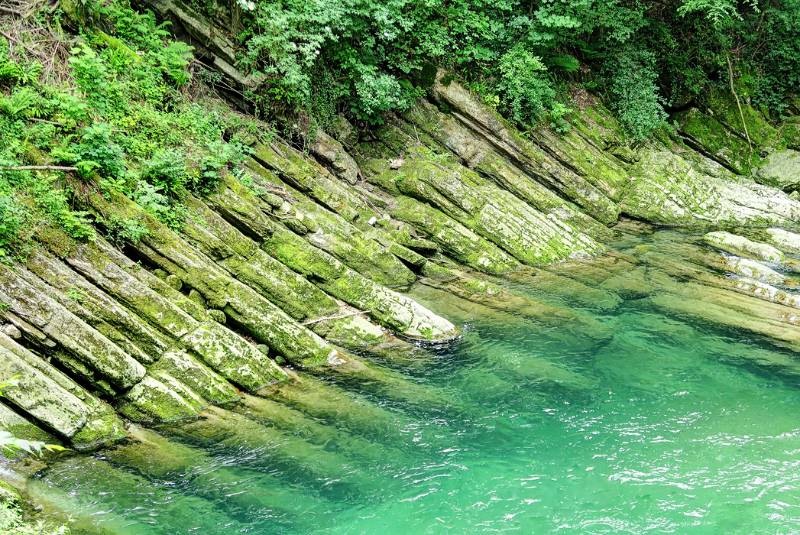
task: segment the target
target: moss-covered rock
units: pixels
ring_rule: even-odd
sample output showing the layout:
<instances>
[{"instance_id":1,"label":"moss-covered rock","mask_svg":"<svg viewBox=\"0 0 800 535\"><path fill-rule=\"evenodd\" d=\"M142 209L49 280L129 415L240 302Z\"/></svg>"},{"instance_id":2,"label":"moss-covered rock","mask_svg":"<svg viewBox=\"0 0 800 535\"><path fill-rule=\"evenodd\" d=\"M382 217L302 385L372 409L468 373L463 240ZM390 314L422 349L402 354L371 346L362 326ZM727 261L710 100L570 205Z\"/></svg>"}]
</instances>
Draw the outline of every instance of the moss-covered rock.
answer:
<instances>
[{"instance_id":1,"label":"moss-covered rock","mask_svg":"<svg viewBox=\"0 0 800 535\"><path fill-rule=\"evenodd\" d=\"M605 226L583 212L574 204L547 187L546 182L540 175L529 175L500 153L475 132L471 131L453 116L441 112L431 105L423 101L403 116L413 129L401 123L408 137L397 150L403 151L420 140L433 149L435 144L441 144L459 157L466 166L477 171L555 221L563 222L565 232L583 232L594 237L608 235ZM592 156L591 172L598 172L599 166L617 166L612 182L607 188L616 201L627 182L627 176L615 161L598 155ZM541 134L547 136L547 146L563 144L561 140L554 139L550 134ZM580 138L575 138L582 148L576 151L582 154L587 143ZM598 150L590 146L591 152Z\"/></svg>"},{"instance_id":2,"label":"moss-covered rock","mask_svg":"<svg viewBox=\"0 0 800 535\"><path fill-rule=\"evenodd\" d=\"M316 247L330 254L356 271L378 283L390 287L401 287L415 282L415 275L386 248L382 234L370 225L369 221L377 221L377 217L373 216L358 226L349 222L339 215L314 202L303 194L278 179L276 175L265 169L256 162L252 162L250 168L254 173L253 181L257 190L279 192L283 201L279 207L267 206L262 202L260 206ZM307 229L303 232L298 232L291 223L301 222Z\"/></svg>"},{"instance_id":3,"label":"moss-covered rock","mask_svg":"<svg viewBox=\"0 0 800 535\"><path fill-rule=\"evenodd\" d=\"M800 219L800 203L790 198L783 192L742 179L713 163L692 158L685 149L663 148L643 151L632 173L631 184L624 195L622 206L624 213L649 222L690 227L760 226L785 225Z\"/></svg>"},{"instance_id":4,"label":"moss-covered rock","mask_svg":"<svg viewBox=\"0 0 800 535\"><path fill-rule=\"evenodd\" d=\"M736 132L732 131L713 117L703 113L695 108L675 116L681 133L689 144L738 174L749 175L753 168L758 166L761 160L756 150L742 137Z\"/></svg>"},{"instance_id":5,"label":"moss-covered rock","mask_svg":"<svg viewBox=\"0 0 800 535\"><path fill-rule=\"evenodd\" d=\"M207 405L202 398L166 372L160 371L154 376L148 375L123 396L117 406L117 410L127 418L135 422L153 424L183 421L197 418L200 412Z\"/></svg>"},{"instance_id":6,"label":"moss-covered rock","mask_svg":"<svg viewBox=\"0 0 800 535\"><path fill-rule=\"evenodd\" d=\"M740 138L745 139L749 137L754 146L760 149L768 149L778 142L779 135L776 129L767 119L761 111L746 102L740 101L738 105L736 99L730 92L718 89L711 92L708 99L710 113L731 131L737 134Z\"/></svg>"},{"instance_id":7,"label":"moss-covered rock","mask_svg":"<svg viewBox=\"0 0 800 535\"><path fill-rule=\"evenodd\" d=\"M341 143L328 135L323 130L317 130L309 146L309 151L322 162L326 165L340 178L350 184L354 184L359 180L361 173L356 162Z\"/></svg>"},{"instance_id":8,"label":"moss-covered rock","mask_svg":"<svg viewBox=\"0 0 800 535\"><path fill-rule=\"evenodd\" d=\"M770 228L765 230L765 241L768 241L772 245L784 252L795 254L800 254L800 234L779 228Z\"/></svg>"},{"instance_id":9,"label":"moss-covered rock","mask_svg":"<svg viewBox=\"0 0 800 535\"><path fill-rule=\"evenodd\" d=\"M122 389L129 388L144 376L145 367L125 352L121 348L87 324L48 295L43 288L29 283L19 273L25 269L19 266L13 269L7 266L0 266L0 300L9 306L2 314L24 332L29 331L33 337L43 337L42 343L59 346L102 378Z\"/></svg>"},{"instance_id":10,"label":"moss-covered rock","mask_svg":"<svg viewBox=\"0 0 800 535\"><path fill-rule=\"evenodd\" d=\"M374 160L371 171L377 173L367 178L378 185L430 204L499 247L522 262L532 265L540 265L565 259L571 256L587 256L602 249L597 242L583 234L571 232L569 226L562 222L554 221L505 190L501 189L450 159L436 155L427 149L421 147L411 149L396 165L386 164L382 170Z\"/></svg>"},{"instance_id":11,"label":"moss-covered rock","mask_svg":"<svg viewBox=\"0 0 800 535\"><path fill-rule=\"evenodd\" d=\"M235 388L221 376L200 362L184 351L170 351L163 354L157 363L148 370L156 375L163 371L186 385L208 402L215 404L226 404L238 401L238 394Z\"/></svg>"},{"instance_id":12,"label":"moss-covered rock","mask_svg":"<svg viewBox=\"0 0 800 535\"><path fill-rule=\"evenodd\" d=\"M92 195L91 200L93 208L101 213L112 213L121 211L143 218L147 223L149 232L141 241L131 245L137 252L162 269L179 277L186 286L199 292L211 307L223 310L226 316L256 339L266 344L299 365L312 366L326 365L331 357L336 355L337 351L314 333L300 325L282 310L253 289L233 277L226 271L161 223L146 214L130 201L120 198L113 204L98 195ZM262 377L262 385L274 380L276 371L273 366L254 368L253 362L242 361L237 364L251 374ZM209 344L213 347L219 347L219 339Z\"/></svg>"},{"instance_id":13,"label":"moss-covered rock","mask_svg":"<svg viewBox=\"0 0 800 535\"><path fill-rule=\"evenodd\" d=\"M799 317L795 308L759 299L733 291L693 283L679 282L673 279L650 278L661 286L661 290L648 299L651 304L670 313L716 324L735 329L748 331L765 337L780 345L797 350L800 346L800 332L797 328Z\"/></svg>"},{"instance_id":14,"label":"moss-covered rock","mask_svg":"<svg viewBox=\"0 0 800 535\"><path fill-rule=\"evenodd\" d=\"M64 263L45 251L40 249L29 256L26 263L27 269L34 273L55 290L52 294L59 302L108 338L112 340L129 354L145 365L153 363L171 345L168 336L155 328L121 303L77 273Z\"/></svg>"},{"instance_id":15,"label":"moss-covered rock","mask_svg":"<svg viewBox=\"0 0 800 535\"><path fill-rule=\"evenodd\" d=\"M182 338L181 342L211 368L227 379L249 391L255 391L272 382L283 381L288 378L286 373L253 344L236 335L218 323L211 321L203 323Z\"/></svg>"},{"instance_id":16,"label":"moss-covered rock","mask_svg":"<svg viewBox=\"0 0 800 535\"><path fill-rule=\"evenodd\" d=\"M7 348L14 342L6 338L0 348L0 373L4 377L17 377L18 385L7 390L4 394L10 402L36 420L44 423L48 428L53 429L61 435L67 438L74 436L87 421L87 409L83 403L69 392L63 389L53 381L28 364L25 360L38 358L18 345L16 353ZM25 353L22 357L18 353Z\"/></svg>"},{"instance_id":17,"label":"moss-covered rock","mask_svg":"<svg viewBox=\"0 0 800 535\"><path fill-rule=\"evenodd\" d=\"M345 183L333 176L323 167L294 149L281 143L276 142L269 145L260 145L256 147L253 156L262 165L278 174L282 180L312 198L323 206L337 213L350 222L360 218L366 220L374 214L370 207Z\"/></svg>"},{"instance_id":18,"label":"moss-covered rock","mask_svg":"<svg viewBox=\"0 0 800 535\"><path fill-rule=\"evenodd\" d=\"M734 282L733 287L740 292L773 303L784 305L788 307L800 308L800 294L795 293L780 289L762 281L744 278L740 278Z\"/></svg>"},{"instance_id":19,"label":"moss-covered rock","mask_svg":"<svg viewBox=\"0 0 800 535\"><path fill-rule=\"evenodd\" d=\"M787 280L785 276L766 266L756 261L746 258L741 258L734 256L727 256L723 259L730 271L736 274L749 279L754 279L761 282L771 284L782 284Z\"/></svg>"},{"instance_id":20,"label":"moss-covered rock","mask_svg":"<svg viewBox=\"0 0 800 535\"><path fill-rule=\"evenodd\" d=\"M327 295L301 275L293 271L267 254L252 240L242 234L219 215L197 200L190 200L190 206L198 216L197 220L187 224L185 232L189 239L219 265L225 268L239 280L256 290L297 320L302 320L331 314L338 310L338 305Z\"/></svg>"},{"instance_id":21,"label":"moss-covered rock","mask_svg":"<svg viewBox=\"0 0 800 535\"><path fill-rule=\"evenodd\" d=\"M6 404L0 403L0 429L10 432L14 437L26 440L43 442L49 444L58 444L60 440L52 434L44 430L16 412ZM11 452L3 452L8 457L15 457L8 454Z\"/></svg>"},{"instance_id":22,"label":"moss-covered rock","mask_svg":"<svg viewBox=\"0 0 800 535\"><path fill-rule=\"evenodd\" d=\"M121 421L109 406L97 399L48 363L4 334L0 333L0 374L4 377L17 377L20 385L7 389L4 393L8 401L28 417L72 442L77 449L89 449L116 441L125 436Z\"/></svg>"},{"instance_id":23,"label":"moss-covered rock","mask_svg":"<svg viewBox=\"0 0 800 535\"><path fill-rule=\"evenodd\" d=\"M264 242L263 247L273 255L297 271L315 280L319 286L331 294L351 305L365 311L378 322L399 333L409 337L430 340L450 339L456 335L456 329L449 321L436 315L406 296L379 285L352 270L334 258L319 250L309 246L302 238L287 230L278 229Z\"/></svg>"},{"instance_id":24,"label":"moss-covered rock","mask_svg":"<svg viewBox=\"0 0 800 535\"><path fill-rule=\"evenodd\" d=\"M360 274L333 256L311 244L305 239L277 222L270 220L256 206L244 211L240 203L233 205L237 197L224 192L213 197L214 206L227 218L248 229L249 233L260 237L262 249L291 269L305 277L327 293L367 313L379 323L401 334L414 338L441 340L455 336L455 328L452 324L405 296L387 288Z\"/></svg>"},{"instance_id":25,"label":"moss-covered rock","mask_svg":"<svg viewBox=\"0 0 800 535\"><path fill-rule=\"evenodd\" d=\"M454 115L469 128L483 136L505 157L509 159L530 175L544 182L552 189L581 207L587 214L604 223L610 223L617 219L619 210L614 201L603 191L576 172L576 168L565 166L540 146L524 138L507 122L457 82L445 83L445 73L439 72L433 91L434 98L454 110Z\"/></svg>"},{"instance_id":26,"label":"moss-covered rock","mask_svg":"<svg viewBox=\"0 0 800 535\"><path fill-rule=\"evenodd\" d=\"M775 187L787 192L796 191L800 189L800 152L788 149L771 153L766 159L761 167L756 171L755 178L759 183Z\"/></svg>"}]
</instances>

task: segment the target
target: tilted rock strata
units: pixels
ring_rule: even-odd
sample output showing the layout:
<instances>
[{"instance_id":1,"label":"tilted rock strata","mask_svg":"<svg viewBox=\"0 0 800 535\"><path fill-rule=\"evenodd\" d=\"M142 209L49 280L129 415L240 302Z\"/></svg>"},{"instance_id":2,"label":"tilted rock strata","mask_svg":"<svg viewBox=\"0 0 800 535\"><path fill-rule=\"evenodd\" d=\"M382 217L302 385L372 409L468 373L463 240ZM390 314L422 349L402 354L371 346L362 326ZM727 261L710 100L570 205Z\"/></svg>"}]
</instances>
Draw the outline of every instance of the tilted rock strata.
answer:
<instances>
[{"instance_id":1,"label":"tilted rock strata","mask_svg":"<svg viewBox=\"0 0 800 535\"><path fill-rule=\"evenodd\" d=\"M333 376L388 397L459 409L449 400L357 354L415 354L409 341L448 342L459 335L454 324L401 292L417 282L497 310L511 310L542 323L572 324L573 334L606 341L613 331L585 315L517 294L485 275L530 282L546 290L579 293L585 306L612 311L627 296L648 298L655 307L758 333L795 348L798 300L793 288L800 237L788 229L800 222L800 203L746 174L761 168L761 182L781 169L771 158L765 162L710 147L721 139L734 151L742 141L729 114L719 112L713 122L700 110L687 114L674 135L662 134L638 149L624 145L620 126L597 101L575 115L573 130L561 137L545 129L522 134L457 82L448 83L441 74L429 98L357 143L319 133L304 154L278 138L253 148L245 183L226 175L211 195L185 200L190 213L183 231L176 233L129 200L88 192L83 200L99 222L116 219L137 221L148 229L145 236L120 248L101 238L77 245L51 228L37 232L38 245L24 265L0 265L3 374L19 374L30 396L9 390L9 410L75 447L88 448L123 437L122 418L147 424L197 419L209 406L237 404L242 391L325 414L328 388L310 376ZM675 262L668 254L603 255L616 232L608 227L624 215L659 224L706 228L705 242L725 252L721 255L693 245L680 251L688 263ZM206 51L216 55L218 68L242 85L257 83L234 72L232 44L207 36ZM755 124L753 142L778 151L791 144L789 135L748 115ZM157 7L182 22L189 33L204 32L195 17L177 3L163 1ZM749 228L741 237L718 229ZM350 416L367 426L368 411Z\"/></svg>"}]
</instances>

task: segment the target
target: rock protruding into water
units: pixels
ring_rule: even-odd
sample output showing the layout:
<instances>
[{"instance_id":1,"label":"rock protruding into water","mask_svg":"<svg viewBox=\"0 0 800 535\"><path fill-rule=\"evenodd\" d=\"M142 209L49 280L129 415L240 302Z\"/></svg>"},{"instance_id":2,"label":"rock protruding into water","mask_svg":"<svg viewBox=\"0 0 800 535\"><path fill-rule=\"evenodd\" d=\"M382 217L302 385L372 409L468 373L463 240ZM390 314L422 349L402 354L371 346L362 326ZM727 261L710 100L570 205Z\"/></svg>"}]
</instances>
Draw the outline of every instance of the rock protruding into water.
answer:
<instances>
[{"instance_id":1,"label":"rock protruding into water","mask_svg":"<svg viewBox=\"0 0 800 535\"><path fill-rule=\"evenodd\" d=\"M88 375L87 380L108 384L111 388L124 390L136 384L146 373L145 367L110 340L49 296L45 286L37 283L35 277L26 275L26 270L20 266L13 268L0 264L0 300L8 307L1 313L31 340L42 348L51 350L62 358L65 365Z\"/></svg>"},{"instance_id":2,"label":"rock protruding into water","mask_svg":"<svg viewBox=\"0 0 800 535\"><path fill-rule=\"evenodd\" d=\"M745 237L737 235L724 231L714 231L706 234L703 239L707 243L722 250L732 254L736 254L761 260L774 263L778 263L782 261L784 257L783 253L778 249L768 244L751 240Z\"/></svg>"},{"instance_id":3,"label":"rock protruding into water","mask_svg":"<svg viewBox=\"0 0 800 535\"><path fill-rule=\"evenodd\" d=\"M727 268L732 272L743 277L757 280L764 283L773 284L783 284L787 278L780 273L759 262L746 258L742 258L734 256L726 256L724 260Z\"/></svg>"},{"instance_id":4,"label":"rock protruding into water","mask_svg":"<svg viewBox=\"0 0 800 535\"><path fill-rule=\"evenodd\" d=\"M770 228L765 230L765 238L770 244L787 253L796 254L800 254L800 234L779 228Z\"/></svg>"},{"instance_id":5,"label":"rock protruding into water","mask_svg":"<svg viewBox=\"0 0 800 535\"><path fill-rule=\"evenodd\" d=\"M439 314L435 297L427 307L403 292L419 282L429 289L426 296L456 295L495 311L509 311L547 326L569 324L565 336L583 336L601 344L613 337L613 328L587 313L565 307L561 300L593 310L614 311L629 297L644 300L659 309L767 336L787 346L799 347L796 282L800 236L790 231L800 220L800 203L786 193L796 189L797 129L772 126L751 106L736 111L716 94L709 110L690 110L678 115L676 131L659 131L649 143L629 147L621 126L597 98L583 99L567 133L537 127L523 134L468 89L440 71L429 97L359 140L350 126L309 137L305 152L278 138L254 146L242 170L247 180L222 175L216 189L201 198L185 195L189 215L181 231L170 228L132 201L109 192L105 197L88 185L76 194L102 228L112 221L134 221L148 231L136 240L75 243L55 229L39 229L27 264L0 265L3 373L19 373L34 396L26 401L12 388L8 401L11 411L79 449L106 443L124 435L121 417L148 424L199 419L212 406L235 404L243 391L273 398L266 412L277 414L286 405L312 416L373 430L387 422L384 409L354 403L308 373L421 412L426 405L457 413L464 407L395 370L374 364L369 358L404 352L393 364L425 352L410 342L450 342L458 336L457 326ZM197 41L210 64L237 88L255 88L258 82L235 68L235 46L216 23L206 21L182 1L154 0L149 3ZM628 231L615 225L623 214L646 222L714 230L703 238L717 253L691 244L664 243L629 254L608 253L606 243ZM512 284L532 284L555 301L517 292ZM563 370L541 368L527 375L551 375L578 386ZM739 119L747 120L748 136L740 133ZM486 275L509 279L508 286Z\"/></svg>"},{"instance_id":6,"label":"rock protruding into water","mask_svg":"<svg viewBox=\"0 0 800 535\"><path fill-rule=\"evenodd\" d=\"M3 377L16 378L18 385L4 390L4 396L15 408L45 428L53 431L79 449L88 449L119 440L124 434L123 424L112 408L95 397L54 367L4 334L0 334L0 373Z\"/></svg>"}]
</instances>

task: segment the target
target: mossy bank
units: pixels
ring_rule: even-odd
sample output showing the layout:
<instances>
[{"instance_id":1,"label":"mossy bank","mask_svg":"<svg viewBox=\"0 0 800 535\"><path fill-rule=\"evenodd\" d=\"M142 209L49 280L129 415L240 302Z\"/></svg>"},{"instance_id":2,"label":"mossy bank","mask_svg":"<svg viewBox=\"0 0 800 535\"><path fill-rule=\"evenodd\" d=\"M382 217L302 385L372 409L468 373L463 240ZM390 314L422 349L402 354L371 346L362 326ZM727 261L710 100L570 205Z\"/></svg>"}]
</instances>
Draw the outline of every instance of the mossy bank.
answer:
<instances>
[{"instance_id":1,"label":"mossy bank","mask_svg":"<svg viewBox=\"0 0 800 535\"><path fill-rule=\"evenodd\" d=\"M458 81L439 71L430 92L404 113L387 116L384 125L359 132L345 118L305 139L304 146L285 140L199 82L188 88L153 79L153 94L135 96L135 80L107 70L104 61L151 62L162 77L176 76L155 52L170 46L181 69L191 63L190 50L164 32L155 44L120 25L111 12L101 32L61 38L81 41L80 60L45 105L22 101L37 83L25 73L24 44L5 42L5 64L14 76L3 78L2 112L16 144L4 153L3 177L6 227L17 226L4 243L0 277L0 376L19 378L0 403L0 424L18 435L83 451L141 440L129 426L183 423L218 417L215 407L270 410L274 421L291 421L296 408L324 414L337 398L324 381L335 378L390 398L442 404L439 394L406 379L384 363L423 362L431 345L458 343L460 325L408 295L408 289L435 288L487 307L514 309L546 322L572 321L582 336L607 337L599 325L509 290L502 282L531 278L541 285L582 285L589 300L612 308L621 299L614 292L641 293L657 305L754 332L796 351L799 299L783 273L800 270L796 255L800 250L797 161L800 139L795 118L776 123L748 104L739 114L729 95L716 95L710 108L682 111L646 143L630 144L621 126L598 98L577 93L571 129L559 133L544 127L522 133ZM653 251L637 259L606 255L608 243L633 229L630 220L707 232L704 240L720 253L692 244L697 266L670 265L668 251ZM227 55L222 31L183 4L157 1L151 7L174 22L172 30L192 43L214 75L233 89L252 84ZM108 79L114 93L92 96L110 107L79 114L89 86L80 82L80 69L90 65ZM638 287L614 288L614 275L619 269L646 270L651 263L668 272ZM337 416L365 426L381 425L381 410L354 406L352 413ZM185 133L167 131L193 118L204 122ZM148 121L165 129L161 137L136 130ZM146 103L115 108L109 99L131 97ZM744 321L724 314L726 307L752 311ZM648 283L671 289L669 295L649 296ZM671 285L672 277L690 279L692 287ZM168 151L191 153L189 160L174 160ZM71 98L78 102L68 110L57 103ZM702 294L712 301L706 308L697 306ZM114 138L126 123L131 130ZM86 126L95 119L107 127Z\"/></svg>"}]
</instances>

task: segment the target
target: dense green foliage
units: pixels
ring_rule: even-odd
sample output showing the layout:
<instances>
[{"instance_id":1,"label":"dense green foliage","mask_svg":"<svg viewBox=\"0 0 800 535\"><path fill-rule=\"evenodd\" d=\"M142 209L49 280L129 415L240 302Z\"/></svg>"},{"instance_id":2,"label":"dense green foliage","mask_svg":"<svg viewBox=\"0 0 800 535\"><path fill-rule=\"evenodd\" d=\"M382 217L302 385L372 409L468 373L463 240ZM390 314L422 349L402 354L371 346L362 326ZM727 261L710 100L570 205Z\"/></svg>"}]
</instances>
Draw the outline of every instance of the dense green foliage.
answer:
<instances>
[{"instance_id":1,"label":"dense green foliage","mask_svg":"<svg viewBox=\"0 0 800 535\"><path fill-rule=\"evenodd\" d=\"M166 25L157 23L152 14L135 12L124 0L107 2L84 2L89 16L67 19L74 27L69 32L62 29L63 12L40 13L40 20L31 23L53 41L37 48L25 44L26 32L20 30L12 42L0 36L0 171L0 258L21 253L19 246L41 227L54 224L76 239L93 239L94 231L90 215L78 209L74 193L88 186L124 193L173 228L180 227L186 215L182 200L190 193L204 194L213 188L221 173L233 169L246 153L247 142L265 131L251 120L234 114L192 79L190 47L170 38ZM99 221L113 239L137 239L145 231L140 222L139 221ZM48 52L48 47L65 50L68 56L56 66L62 70L46 72L36 51ZM74 173L57 170L1 170L22 165L55 165L75 168ZM76 21L91 20L83 26Z\"/></svg>"},{"instance_id":2,"label":"dense green foliage","mask_svg":"<svg viewBox=\"0 0 800 535\"><path fill-rule=\"evenodd\" d=\"M384 111L403 109L429 86L435 67L443 66L456 72L508 116L523 125L553 115L559 120L564 114L564 83L581 83L604 96L634 137L643 138L665 118L664 106L680 107L701 99L713 85L728 85L728 59L732 64L737 83L748 88L745 95L774 112L781 112L800 81L800 3L796 0L667 0L659 3L636 0L300 0L195 0L195 7L219 19L234 15L241 28L241 66L264 74L266 82L256 96L267 100L271 109L301 110L321 120L335 110L362 121L379 122Z\"/></svg>"},{"instance_id":3,"label":"dense green foliage","mask_svg":"<svg viewBox=\"0 0 800 535\"><path fill-rule=\"evenodd\" d=\"M379 124L386 113L405 109L430 88L440 67L455 72L489 104L524 128L544 122L560 132L569 128L570 93L577 85L603 97L635 140L643 140L666 120L666 110L704 103L709 95L735 87L737 96L776 116L784 112L800 81L800 0L669 0L659 3L634 0L254 0L189 0L196 8L234 31L239 43L239 67L256 75L261 85L248 96L269 116L297 124L330 124L339 112L363 124ZM91 215L80 210L75 195L88 186L124 193L174 229L186 218L185 196L212 191L221 173L233 170L247 153L248 142L264 134L263 125L230 112L200 80L215 80L192 60L191 48L171 37L169 27L139 5L134 10L127 0L81 0L44 8L0 41L0 259L20 253L19 245L43 226L56 225L73 238L91 240L98 225L115 241L136 240L146 231L141 222L125 220L93 221ZM13 169L30 165L70 167L74 171Z\"/></svg>"}]
</instances>

